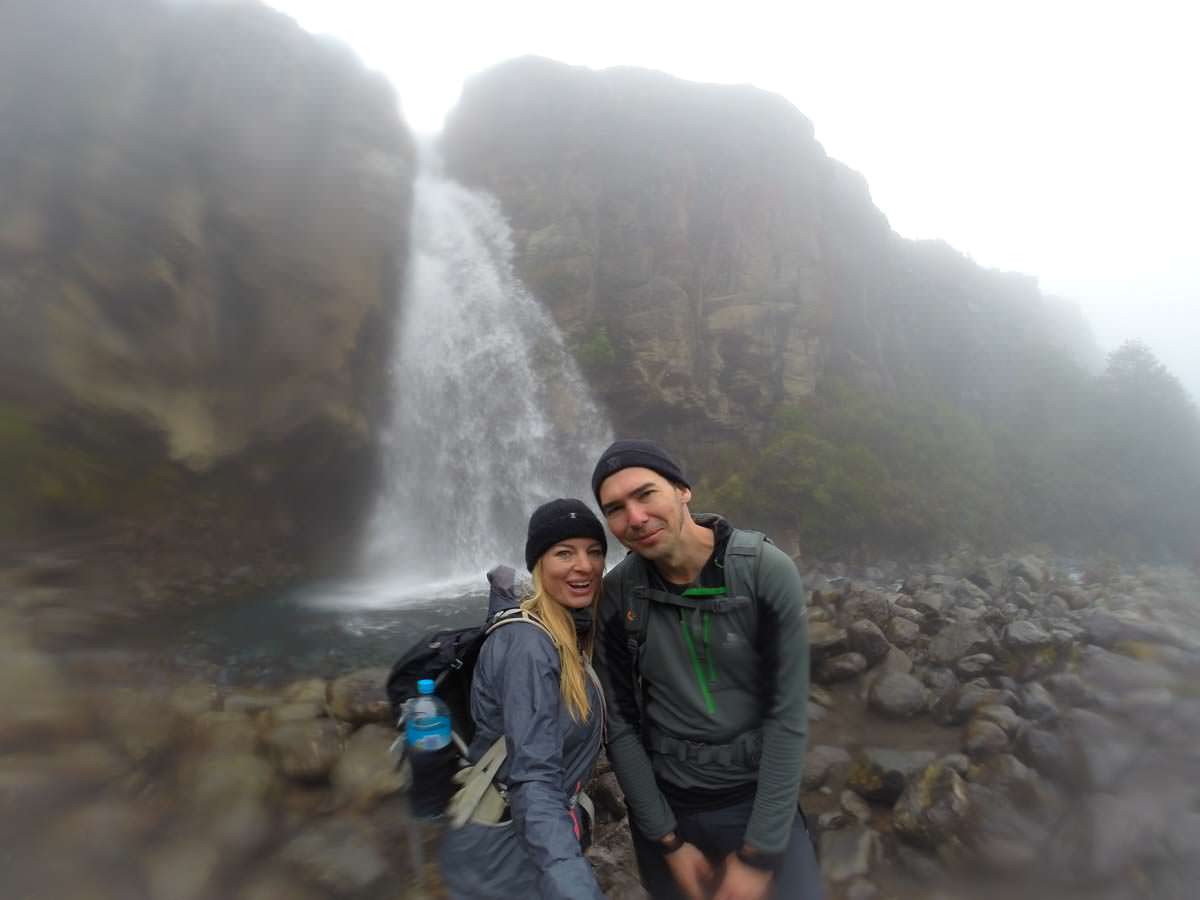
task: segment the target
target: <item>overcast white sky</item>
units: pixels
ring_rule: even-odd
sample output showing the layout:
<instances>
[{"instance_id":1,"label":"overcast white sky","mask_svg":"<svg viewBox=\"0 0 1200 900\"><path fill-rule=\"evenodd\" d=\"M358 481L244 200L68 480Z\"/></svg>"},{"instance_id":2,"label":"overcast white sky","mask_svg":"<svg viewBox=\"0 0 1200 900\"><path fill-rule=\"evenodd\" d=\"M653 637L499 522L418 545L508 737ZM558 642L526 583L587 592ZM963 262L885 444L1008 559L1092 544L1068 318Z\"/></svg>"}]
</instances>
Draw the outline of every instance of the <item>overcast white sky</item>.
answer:
<instances>
[{"instance_id":1,"label":"overcast white sky","mask_svg":"<svg viewBox=\"0 0 1200 900\"><path fill-rule=\"evenodd\" d=\"M310 30L340 37L395 84L409 125L421 132L437 131L469 75L505 59L529 53L596 68L633 64L700 81L751 84L782 94L810 118L827 152L866 175L875 201L899 233L909 237L942 238L986 266L1034 274L1045 291L1073 298L1083 307L1105 351L1126 338L1143 338L1200 400L1200 228L1200 117L1198 113L1200 6L1190 0L1127 2L932 0L807 2L610 0L585 6L560 0L501 0L494 2L375 0L268 0Z\"/></svg>"}]
</instances>

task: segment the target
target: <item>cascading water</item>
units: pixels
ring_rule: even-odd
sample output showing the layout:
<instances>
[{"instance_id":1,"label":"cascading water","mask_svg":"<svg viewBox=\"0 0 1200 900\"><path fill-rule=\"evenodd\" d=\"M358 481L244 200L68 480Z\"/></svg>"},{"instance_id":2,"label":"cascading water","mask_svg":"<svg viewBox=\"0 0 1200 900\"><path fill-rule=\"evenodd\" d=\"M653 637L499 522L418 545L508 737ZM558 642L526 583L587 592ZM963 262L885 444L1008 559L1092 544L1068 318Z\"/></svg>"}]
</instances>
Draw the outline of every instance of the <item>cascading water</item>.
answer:
<instances>
[{"instance_id":1,"label":"cascading water","mask_svg":"<svg viewBox=\"0 0 1200 900\"><path fill-rule=\"evenodd\" d=\"M610 438L609 424L592 399L550 315L521 285L514 272L512 234L494 198L462 187L426 168L416 179L409 269L394 357L394 413L385 441L384 487L363 549L362 570L377 599L450 592L463 583L481 584L482 572L500 560L519 565L528 515L537 504L558 496L590 497L590 468Z\"/></svg>"}]
</instances>

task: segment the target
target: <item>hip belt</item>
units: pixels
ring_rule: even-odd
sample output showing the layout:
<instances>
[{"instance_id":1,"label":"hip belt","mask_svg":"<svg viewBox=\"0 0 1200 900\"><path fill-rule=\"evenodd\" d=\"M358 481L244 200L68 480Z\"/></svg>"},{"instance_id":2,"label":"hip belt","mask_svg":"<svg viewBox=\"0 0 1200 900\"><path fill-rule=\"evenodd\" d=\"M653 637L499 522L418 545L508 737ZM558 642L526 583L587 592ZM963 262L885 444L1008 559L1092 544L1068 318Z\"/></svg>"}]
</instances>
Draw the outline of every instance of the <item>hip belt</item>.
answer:
<instances>
[{"instance_id":1,"label":"hip belt","mask_svg":"<svg viewBox=\"0 0 1200 900\"><path fill-rule=\"evenodd\" d=\"M676 738L652 727L646 733L645 744L651 751L686 762L702 765L715 764L726 766L735 765L755 769L761 761L763 738L761 728L742 733L730 743L717 744Z\"/></svg>"}]
</instances>

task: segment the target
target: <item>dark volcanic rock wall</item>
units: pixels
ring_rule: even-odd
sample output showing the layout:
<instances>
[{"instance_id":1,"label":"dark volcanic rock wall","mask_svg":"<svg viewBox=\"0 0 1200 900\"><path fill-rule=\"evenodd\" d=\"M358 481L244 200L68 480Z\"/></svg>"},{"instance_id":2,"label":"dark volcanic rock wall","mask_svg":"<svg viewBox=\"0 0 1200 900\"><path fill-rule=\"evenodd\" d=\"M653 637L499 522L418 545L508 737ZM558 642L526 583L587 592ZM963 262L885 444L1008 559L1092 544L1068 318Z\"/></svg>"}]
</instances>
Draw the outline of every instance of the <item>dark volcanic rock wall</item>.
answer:
<instances>
[{"instance_id":1,"label":"dark volcanic rock wall","mask_svg":"<svg viewBox=\"0 0 1200 900\"><path fill-rule=\"evenodd\" d=\"M0 475L14 498L0 532L21 535L126 521L137 534L167 532L207 546L230 568L268 546L297 562L345 537L364 499L374 432L381 414L397 284L404 261L414 155L391 89L341 47L308 35L286 17L255 4L181 4L53 1L5 3L0 11Z\"/></svg>"},{"instance_id":2,"label":"dark volcanic rock wall","mask_svg":"<svg viewBox=\"0 0 1200 900\"><path fill-rule=\"evenodd\" d=\"M498 66L471 81L447 127L443 148L452 173L495 193L516 227L520 272L579 349L579 355L622 430L673 430L692 437L755 425L781 401L810 394L821 375L836 372L884 389L900 379L937 380L967 403L1000 403L1013 357L1044 352L1069 340L1051 318L1032 279L985 271L946 246L898 239L871 200L864 178L824 154L808 121L784 99L753 88L692 84L658 73L629 69L591 71L529 57Z\"/></svg>"}]
</instances>

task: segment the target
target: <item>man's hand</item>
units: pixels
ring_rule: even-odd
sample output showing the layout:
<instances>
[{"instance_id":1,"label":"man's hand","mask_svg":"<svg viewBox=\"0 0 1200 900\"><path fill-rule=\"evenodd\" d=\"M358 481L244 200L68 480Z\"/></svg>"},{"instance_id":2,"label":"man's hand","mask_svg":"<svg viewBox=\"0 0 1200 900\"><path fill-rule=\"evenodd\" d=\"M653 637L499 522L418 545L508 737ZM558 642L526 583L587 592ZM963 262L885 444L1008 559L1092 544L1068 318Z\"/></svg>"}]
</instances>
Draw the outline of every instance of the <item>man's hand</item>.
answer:
<instances>
[{"instance_id":1,"label":"man's hand","mask_svg":"<svg viewBox=\"0 0 1200 900\"><path fill-rule=\"evenodd\" d=\"M713 900L763 900L767 897L773 875L770 871L762 870L746 864L739 859L736 853L730 853L725 860L724 874Z\"/></svg>"},{"instance_id":2,"label":"man's hand","mask_svg":"<svg viewBox=\"0 0 1200 900\"><path fill-rule=\"evenodd\" d=\"M704 854L693 844L685 842L677 849L667 854L664 858L675 881L688 900L705 900L714 880L714 871Z\"/></svg>"}]
</instances>

